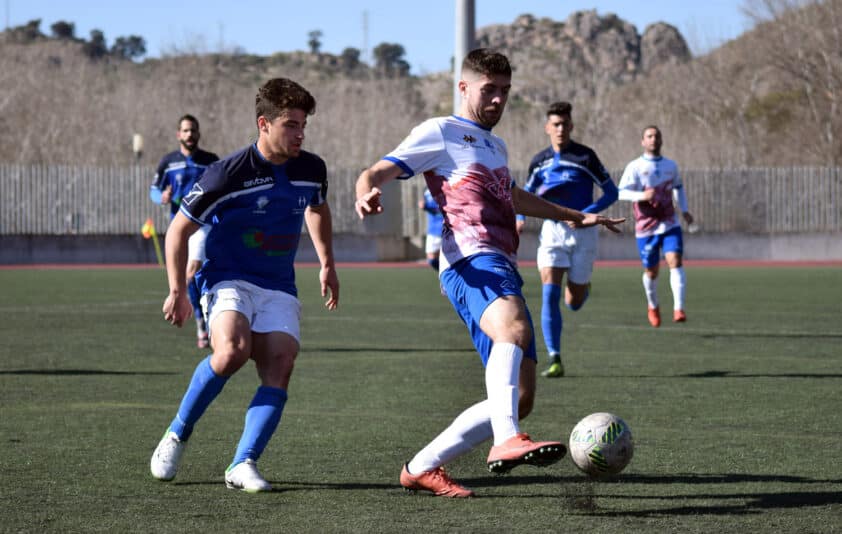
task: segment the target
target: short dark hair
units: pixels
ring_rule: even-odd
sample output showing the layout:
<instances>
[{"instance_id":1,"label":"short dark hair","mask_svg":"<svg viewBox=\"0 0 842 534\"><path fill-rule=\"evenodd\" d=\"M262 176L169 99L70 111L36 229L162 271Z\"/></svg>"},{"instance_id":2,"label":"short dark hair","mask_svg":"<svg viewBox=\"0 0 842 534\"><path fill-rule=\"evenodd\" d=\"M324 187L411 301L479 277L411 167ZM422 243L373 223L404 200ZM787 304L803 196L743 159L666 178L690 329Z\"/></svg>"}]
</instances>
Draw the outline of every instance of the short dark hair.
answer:
<instances>
[{"instance_id":1,"label":"short dark hair","mask_svg":"<svg viewBox=\"0 0 842 534\"><path fill-rule=\"evenodd\" d=\"M181 127L181 123L184 121L188 121L192 122L195 126L198 131L199 127L199 123L198 119L194 116L190 114L184 114L184 115L180 117L177 124L178 124L179 131Z\"/></svg>"},{"instance_id":2,"label":"short dark hair","mask_svg":"<svg viewBox=\"0 0 842 534\"><path fill-rule=\"evenodd\" d=\"M546 112L546 116L549 117L550 115L567 116L572 116L572 104L568 102L564 101L558 101L560 102L555 102L549 105Z\"/></svg>"},{"instance_id":3,"label":"short dark hair","mask_svg":"<svg viewBox=\"0 0 842 534\"><path fill-rule=\"evenodd\" d=\"M286 110L297 109L304 111L307 115L311 115L315 112L316 102L313 96L304 88L294 81L284 78L274 78L269 80L260 87L256 96L256 118L263 116L271 122Z\"/></svg>"},{"instance_id":4,"label":"short dark hair","mask_svg":"<svg viewBox=\"0 0 842 534\"><path fill-rule=\"evenodd\" d=\"M641 131L641 136L642 138L645 134L646 130L650 129L654 129L657 133L661 133L661 132L658 126L654 125L646 125Z\"/></svg>"},{"instance_id":5,"label":"short dark hair","mask_svg":"<svg viewBox=\"0 0 842 534\"><path fill-rule=\"evenodd\" d=\"M512 71L508 58L504 55L487 48L479 48L471 51L464 59L462 63L462 71L469 70L479 74L488 76L497 75L502 75L511 77Z\"/></svg>"}]
</instances>

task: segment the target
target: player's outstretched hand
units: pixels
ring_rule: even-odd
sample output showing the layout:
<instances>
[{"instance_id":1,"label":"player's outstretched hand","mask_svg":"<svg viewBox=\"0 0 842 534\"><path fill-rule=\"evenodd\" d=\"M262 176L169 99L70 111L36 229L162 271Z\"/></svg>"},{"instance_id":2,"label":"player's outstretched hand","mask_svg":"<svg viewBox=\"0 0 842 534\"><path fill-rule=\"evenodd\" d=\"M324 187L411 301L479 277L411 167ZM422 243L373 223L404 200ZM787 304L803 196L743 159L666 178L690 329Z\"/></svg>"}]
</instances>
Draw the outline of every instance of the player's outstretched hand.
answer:
<instances>
[{"instance_id":1,"label":"player's outstretched hand","mask_svg":"<svg viewBox=\"0 0 842 534\"><path fill-rule=\"evenodd\" d=\"M382 193L380 189L376 187L372 187L371 191L358 198L355 203L355 210L360 219L364 219L365 216L378 214L382 212L383 208L380 202Z\"/></svg>"},{"instance_id":2,"label":"player's outstretched hand","mask_svg":"<svg viewBox=\"0 0 842 534\"><path fill-rule=\"evenodd\" d=\"M320 271L320 277L321 293L322 297L328 297L324 305L330 310L334 310L338 307L339 297L339 286L338 277L335 269L323 267Z\"/></svg>"},{"instance_id":3,"label":"player's outstretched hand","mask_svg":"<svg viewBox=\"0 0 842 534\"><path fill-rule=\"evenodd\" d=\"M584 213L585 217L579 225L583 227L598 225L603 225L609 230L615 233L621 233L622 231L617 226L625 222L626 218L610 218L591 213Z\"/></svg>"},{"instance_id":4,"label":"player's outstretched hand","mask_svg":"<svg viewBox=\"0 0 842 534\"><path fill-rule=\"evenodd\" d=\"M162 309L163 314L166 321L180 328L186 319L193 314L192 307L186 295L182 294L177 295L170 293L165 300Z\"/></svg>"}]
</instances>

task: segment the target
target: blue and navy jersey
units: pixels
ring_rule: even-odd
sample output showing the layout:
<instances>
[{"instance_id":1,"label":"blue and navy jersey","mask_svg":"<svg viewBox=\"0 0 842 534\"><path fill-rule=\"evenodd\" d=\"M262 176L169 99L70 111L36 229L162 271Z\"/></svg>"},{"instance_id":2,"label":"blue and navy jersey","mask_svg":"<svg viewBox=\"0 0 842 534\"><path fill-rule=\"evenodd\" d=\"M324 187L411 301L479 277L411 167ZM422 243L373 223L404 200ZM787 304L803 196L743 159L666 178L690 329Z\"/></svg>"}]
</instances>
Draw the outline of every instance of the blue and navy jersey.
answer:
<instances>
[{"instance_id":1,"label":"blue and navy jersey","mask_svg":"<svg viewBox=\"0 0 842 534\"><path fill-rule=\"evenodd\" d=\"M162 192L169 187L173 187L170 205L171 217L177 213L182 199L188 193L210 164L220 159L216 154L198 149L192 155L186 156L179 151L175 151L168 154L162 159L157 168L154 181L150 188L150 199L159 205Z\"/></svg>"},{"instance_id":2,"label":"blue and navy jersey","mask_svg":"<svg viewBox=\"0 0 842 534\"><path fill-rule=\"evenodd\" d=\"M424 210L427 214L427 234L440 237L442 232L443 216L438 204L433 197L429 190L425 188L424 195Z\"/></svg>"},{"instance_id":3,"label":"blue and navy jersey","mask_svg":"<svg viewBox=\"0 0 842 534\"><path fill-rule=\"evenodd\" d=\"M528 177L524 189L545 199L565 207L589 213L597 213L605 209L618 199L618 189L593 149L571 140L560 152L556 152L549 146L534 156L529 166ZM595 203L593 196L594 184L602 189L602 195Z\"/></svg>"},{"instance_id":4,"label":"blue and navy jersey","mask_svg":"<svg viewBox=\"0 0 842 534\"><path fill-rule=\"evenodd\" d=\"M210 225L205 247L207 259L196 276L203 293L222 280L244 280L266 289L283 291L297 297L293 262L298 248L306 207L323 205L326 201L327 182L325 162L316 155L302 150L299 156L279 165L272 164L261 155L254 144L211 165L182 202L180 211L195 223Z\"/></svg>"}]
</instances>

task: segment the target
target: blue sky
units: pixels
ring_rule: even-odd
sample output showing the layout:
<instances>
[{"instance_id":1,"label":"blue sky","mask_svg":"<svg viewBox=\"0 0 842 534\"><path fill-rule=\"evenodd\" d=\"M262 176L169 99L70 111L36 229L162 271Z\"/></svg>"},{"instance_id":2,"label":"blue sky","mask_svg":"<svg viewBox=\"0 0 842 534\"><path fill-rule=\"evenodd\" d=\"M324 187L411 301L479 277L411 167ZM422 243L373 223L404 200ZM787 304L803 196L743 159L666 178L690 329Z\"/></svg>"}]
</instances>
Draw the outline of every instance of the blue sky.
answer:
<instances>
[{"instance_id":1,"label":"blue sky","mask_svg":"<svg viewBox=\"0 0 842 534\"><path fill-rule=\"evenodd\" d=\"M454 39L455 0L430 0L415 2L376 0L310 0L305 2L240 0L136 0L132 2L121 0L1 0L3 26L16 26L40 17L42 31L48 34L50 25L59 20L74 22L77 36L87 38L92 29L103 30L109 46L117 36L140 35L146 40L148 55L155 56L178 49L212 52L240 47L247 52L261 55L307 49L308 33L314 29L322 32L322 51L338 54L347 47L372 49L381 42L399 43L404 46L413 74L448 70ZM702 2L687 2L683 0L653 0L638 2L623 0L588 1L536 0L475 0L477 28L493 24L509 24L522 13L563 21L574 11L594 9L600 14L613 13L636 26L641 34L647 25L661 21L674 25L682 32L695 53L703 52L744 32L751 25L740 9L746 0L709 0Z\"/></svg>"}]
</instances>

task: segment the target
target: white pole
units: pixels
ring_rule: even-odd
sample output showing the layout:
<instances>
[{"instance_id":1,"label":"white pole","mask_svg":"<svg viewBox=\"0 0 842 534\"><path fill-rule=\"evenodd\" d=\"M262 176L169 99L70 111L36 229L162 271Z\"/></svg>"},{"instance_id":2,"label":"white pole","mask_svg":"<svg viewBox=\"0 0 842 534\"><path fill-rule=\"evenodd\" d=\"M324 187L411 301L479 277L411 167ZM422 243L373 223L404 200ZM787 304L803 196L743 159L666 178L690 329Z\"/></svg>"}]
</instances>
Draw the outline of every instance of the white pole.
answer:
<instances>
[{"instance_id":1,"label":"white pole","mask_svg":"<svg viewBox=\"0 0 842 534\"><path fill-rule=\"evenodd\" d=\"M474 47L475 35L475 4L474 0L456 0L455 23L455 37L453 67L453 112L458 113L461 100L458 87L461 73L461 65L464 58Z\"/></svg>"}]
</instances>

